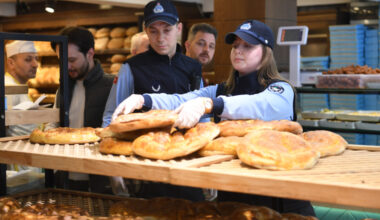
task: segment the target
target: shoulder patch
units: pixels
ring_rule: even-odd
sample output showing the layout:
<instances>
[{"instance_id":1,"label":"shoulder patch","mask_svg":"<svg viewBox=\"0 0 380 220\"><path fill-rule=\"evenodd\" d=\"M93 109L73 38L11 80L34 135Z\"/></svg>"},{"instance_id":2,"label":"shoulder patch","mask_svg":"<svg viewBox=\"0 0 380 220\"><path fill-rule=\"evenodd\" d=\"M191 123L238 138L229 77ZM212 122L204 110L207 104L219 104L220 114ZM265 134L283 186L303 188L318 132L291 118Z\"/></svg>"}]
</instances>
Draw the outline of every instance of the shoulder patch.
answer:
<instances>
[{"instance_id":1,"label":"shoulder patch","mask_svg":"<svg viewBox=\"0 0 380 220\"><path fill-rule=\"evenodd\" d=\"M117 84L118 78L118 76L115 76L113 82L113 84Z\"/></svg>"},{"instance_id":2,"label":"shoulder patch","mask_svg":"<svg viewBox=\"0 0 380 220\"><path fill-rule=\"evenodd\" d=\"M269 91L276 93L282 94L284 92L284 88L282 86L278 85L270 85L268 88Z\"/></svg>"}]
</instances>

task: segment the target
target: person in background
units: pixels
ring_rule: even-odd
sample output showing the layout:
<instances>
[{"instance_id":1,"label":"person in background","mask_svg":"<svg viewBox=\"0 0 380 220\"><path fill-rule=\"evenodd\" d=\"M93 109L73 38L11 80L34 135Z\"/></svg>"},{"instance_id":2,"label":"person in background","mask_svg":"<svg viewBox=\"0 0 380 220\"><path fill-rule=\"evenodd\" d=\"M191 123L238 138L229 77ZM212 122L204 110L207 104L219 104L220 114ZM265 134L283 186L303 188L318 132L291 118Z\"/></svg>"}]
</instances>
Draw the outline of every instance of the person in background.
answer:
<instances>
[{"instance_id":1,"label":"person in background","mask_svg":"<svg viewBox=\"0 0 380 220\"><path fill-rule=\"evenodd\" d=\"M215 51L216 42L217 34L217 30L212 26L206 23L198 23L193 25L192 25L189 31L187 39L185 43L186 51L186 55L200 62L203 66L208 64L212 61Z\"/></svg>"},{"instance_id":2,"label":"person in background","mask_svg":"<svg viewBox=\"0 0 380 220\"><path fill-rule=\"evenodd\" d=\"M93 36L87 29L80 27L67 27L60 31L59 35L67 36L68 40L68 61L69 83L69 89L68 93L70 106L69 109L69 127L75 128L90 127L100 127L102 122L102 117L108 96L114 79L113 75L104 73L100 61L94 58L94 40ZM91 192L104 193L111 193L111 188L109 184L109 178L104 176L92 175L72 172L68 173L68 181L66 176L67 172L58 171L57 177L59 186L65 188L88 191L89 187ZM56 51L59 57L59 45L52 41L51 47ZM55 105L58 106L61 99L58 95Z\"/></svg>"},{"instance_id":3,"label":"person in background","mask_svg":"<svg viewBox=\"0 0 380 220\"><path fill-rule=\"evenodd\" d=\"M202 87L201 72L201 64L198 62L182 54L180 45L176 42L182 31L182 24L179 20L177 10L170 0L155 0L148 3L144 9L144 29L149 39L149 50L134 56L126 61L122 66L118 74L118 78L112 89L108 99L106 109L103 116L103 123L102 128L108 126L111 121L112 114L116 108L121 102L132 94L155 93L185 93ZM137 197L150 198L164 196L189 199L195 201L205 200L202 191L203 190L194 188L175 186L167 184L150 182L142 185L142 190L136 194Z\"/></svg>"},{"instance_id":4,"label":"person in background","mask_svg":"<svg viewBox=\"0 0 380 220\"><path fill-rule=\"evenodd\" d=\"M149 39L146 33L144 32L140 32L132 36L131 43L131 57L141 53L146 52L149 48Z\"/></svg>"},{"instance_id":5,"label":"person in background","mask_svg":"<svg viewBox=\"0 0 380 220\"><path fill-rule=\"evenodd\" d=\"M30 79L35 77L37 72L38 64L38 57L36 48L33 41L21 41L17 40L5 45L6 53L7 72L5 73L4 80L6 86L11 85L20 85L25 84ZM37 126L33 124L25 124L23 125L16 125L8 126L6 130L6 136L12 136L29 135ZM27 94L20 94L16 95L6 95L7 105L7 109L12 109L12 107L24 102L28 101L32 101Z\"/></svg>"},{"instance_id":6,"label":"person in background","mask_svg":"<svg viewBox=\"0 0 380 220\"><path fill-rule=\"evenodd\" d=\"M180 128L189 128L194 126L204 113L212 113L223 120L234 119L259 119L267 121L274 120L296 120L295 105L295 94L293 86L279 75L273 54L274 38L272 31L266 24L256 20L247 20L238 27L235 32L227 33L225 40L227 44L232 44L230 56L233 70L225 83L206 87L199 90L183 94L154 94L134 95L123 101L116 109L113 118L121 113L127 114L136 109L175 109L179 114L174 126ZM315 217L314 209L308 201L294 200L238 193L218 191L218 201L237 201L259 206L266 206L282 213L292 212Z\"/></svg>"}]
</instances>

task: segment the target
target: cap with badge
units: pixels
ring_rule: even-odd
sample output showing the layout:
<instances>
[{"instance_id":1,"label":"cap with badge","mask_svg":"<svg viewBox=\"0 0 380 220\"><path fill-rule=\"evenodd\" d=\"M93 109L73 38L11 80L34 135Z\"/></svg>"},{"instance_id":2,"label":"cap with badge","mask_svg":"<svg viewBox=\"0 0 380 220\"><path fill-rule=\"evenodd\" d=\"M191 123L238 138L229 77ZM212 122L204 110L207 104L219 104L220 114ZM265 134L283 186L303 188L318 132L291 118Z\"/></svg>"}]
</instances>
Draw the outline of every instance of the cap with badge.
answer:
<instances>
[{"instance_id":1,"label":"cap with badge","mask_svg":"<svg viewBox=\"0 0 380 220\"><path fill-rule=\"evenodd\" d=\"M23 41L17 40L13 42L5 45L6 49L7 56L8 58L16 54L25 53L37 53L37 51L34 45L34 42L32 41Z\"/></svg>"},{"instance_id":2,"label":"cap with badge","mask_svg":"<svg viewBox=\"0 0 380 220\"><path fill-rule=\"evenodd\" d=\"M176 8L172 3L170 0L156 0L150 2L145 6L144 11L144 19L145 27L147 27L154 22L158 21L162 21L171 25L172 25L176 24L179 20L178 15Z\"/></svg>"},{"instance_id":3,"label":"cap with badge","mask_svg":"<svg viewBox=\"0 0 380 220\"><path fill-rule=\"evenodd\" d=\"M233 32L228 33L225 38L225 42L228 44L232 44L237 36L243 40L251 44L257 45L258 44L262 44L269 47L273 50L274 44L274 36L272 31L267 25L262 22L255 20L248 20L243 23Z\"/></svg>"}]
</instances>

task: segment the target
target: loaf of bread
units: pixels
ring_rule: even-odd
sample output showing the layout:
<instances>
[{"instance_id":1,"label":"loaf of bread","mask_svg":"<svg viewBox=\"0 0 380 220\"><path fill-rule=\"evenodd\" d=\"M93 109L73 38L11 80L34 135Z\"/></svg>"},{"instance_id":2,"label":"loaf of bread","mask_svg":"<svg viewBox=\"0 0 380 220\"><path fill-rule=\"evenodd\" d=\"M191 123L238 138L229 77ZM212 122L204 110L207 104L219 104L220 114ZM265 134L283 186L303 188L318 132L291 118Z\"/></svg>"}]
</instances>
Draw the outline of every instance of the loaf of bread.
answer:
<instances>
[{"instance_id":1,"label":"loaf of bread","mask_svg":"<svg viewBox=\"0 0 380 220\"><path fill-rule=\"evenodd\" d=\"M135 34L138 33L138 28L137 26L133 26L126 29L126 36L131 37Z\"/></svg>"},{"instance_id":2,"label":"loaf of bread","mask_svg":"<svg viewBox=\"0 0 380 220\"><path fill-rule=\"evenodd\" d=\"M116 54L111 57L111 62L114 63L122 63L126 60L126 56L121 54Z\"/></svg>"},{"instance_id":3,"label":"loaf of bread","mask_svg":"<svg viewBox=\"0 0 380 220\"><path fill-rule=\"evenodd\" d=\"M105 37L101 38L95 39L95 50L103 50L107 49L107 45L109 41L109 38L108 37Z\"/></svg>"},{"instance_id":4,"label":"loaf of bread","mask_svg":"<svg viewBox=\"0 0 380 220\"><path fill-rule=\"evenodd\" d=\"M104 27L102 28L101 28L96 31L95 38L100 38L109 37L110 32L110 28Z\"/></svg>"},{"instance_id":5,"label":"loaf of bread","mask_svg":"<svg viewBox=\"0 0 380 220\"><path fill-rule=\"evenodd\" d=\"M110 38L112 39L108 42L107 47L109 49L119 49L123 48L124 44L124 38Z\"/></svg>"},{"instance_id":6,"label":"loaf of bread","mask_svg":"<svg viewBox=\"0 0 380 220\"><path fill-rule=\"evenodd\" d=\"M120 27L116 27L112 29L110 33L110 37L113 38L124 38L126 34L126 28Z\"/></svg>"}]
</instances>

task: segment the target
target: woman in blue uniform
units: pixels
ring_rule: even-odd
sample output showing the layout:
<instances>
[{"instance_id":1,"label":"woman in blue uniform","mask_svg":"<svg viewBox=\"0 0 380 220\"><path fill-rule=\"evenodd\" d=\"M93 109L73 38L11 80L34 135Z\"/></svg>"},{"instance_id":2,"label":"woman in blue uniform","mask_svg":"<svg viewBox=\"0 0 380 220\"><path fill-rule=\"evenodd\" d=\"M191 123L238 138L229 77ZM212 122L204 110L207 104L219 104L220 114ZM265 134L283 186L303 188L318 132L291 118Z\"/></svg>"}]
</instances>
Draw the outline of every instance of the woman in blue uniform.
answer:
<instances>
[{"instance_id":1,"label":"woman in blue uniform","mask_svg":"<svg viewBox=\"0 0 380 220\"><path fill-rule=\"evenodd\" d=\"M274 45L274 37L270 28L262 22L254 20L248 20L239 26L236 31L227 34L225 40L227 44L232 44L230 57L233 69L227 81L223 83L180 95L156 94L132 95L121 103L114 112L113 118L120 114L127 114L137 109L176 109L179 115L175 125L180 128L188 128L195 125L203 115L210 113L222 120L231 119L260 119L265 121L286 119L295 121L295 94L292 86L279 75L272 50ZM288 212L293 212L305 215L316 216L310 202L297 200L284 199L246 194L218 191L218 201L238 201L256 205L264 205L283 213Z\"/></svg>"}]
</instances>

